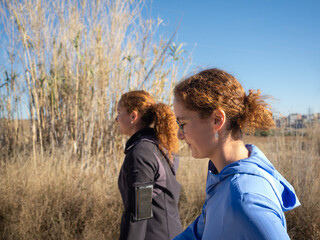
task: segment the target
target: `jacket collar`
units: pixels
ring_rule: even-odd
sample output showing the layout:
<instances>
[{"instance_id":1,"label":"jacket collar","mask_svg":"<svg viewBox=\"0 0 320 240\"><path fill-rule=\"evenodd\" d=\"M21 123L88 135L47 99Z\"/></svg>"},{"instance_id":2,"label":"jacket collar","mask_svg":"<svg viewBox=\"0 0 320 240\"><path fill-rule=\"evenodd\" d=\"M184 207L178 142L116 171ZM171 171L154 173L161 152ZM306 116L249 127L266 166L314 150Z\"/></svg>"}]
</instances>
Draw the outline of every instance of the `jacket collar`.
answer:
<instances>
[{"instance_id":1,"label":"jacket collar","mask_svg":"<svg viewBox=\"0 0 320 240\"><path fill-rule=\"evenodd\" d=\"M153 128L147 127L135 133L130 137L126 143L124 153L127 154L129 150L142 140L146 140L155 143L157 142L155 132Z\"/></svg>"}]
</instances>

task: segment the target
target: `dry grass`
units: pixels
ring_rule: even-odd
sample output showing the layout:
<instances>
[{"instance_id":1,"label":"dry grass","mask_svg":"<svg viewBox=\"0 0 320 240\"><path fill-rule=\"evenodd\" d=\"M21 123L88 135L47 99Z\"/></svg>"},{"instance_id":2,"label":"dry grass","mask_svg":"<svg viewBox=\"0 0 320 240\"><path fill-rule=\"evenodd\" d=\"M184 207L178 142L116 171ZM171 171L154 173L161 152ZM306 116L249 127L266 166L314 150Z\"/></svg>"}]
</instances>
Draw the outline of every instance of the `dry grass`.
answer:
<instances>
[{"instance_id":1,"label":"dry grass","mask_svg":"<svg viewBox=\"0 0 320 240\"><path fill-rule=\"evenodd\" d=\"M179 206L181 221L183 228L187 227L190 223L194 221L196 217L200 214L205 200L205 188L208 160L206 159L198 159L196 160L189 157L181 157L179 167L177 179L181 184L181 192Z\"/></svg>"},{"instance_id":2,"label":"dry grass","mask_svg":"<svg viewBox=\"0 0 320 240\"><path fill-rule=\"evenodd\" d=\"M73 159L72 154L63 149L61 149L53 154L45 155L41 161L35 162L33 157L23 153L5 162L1 160L0 183L0 239L117 239L119 235L119 227L122 209L121 199L117 187L117 175L118 169L107 171L106 166L93 159L84 165ZM308 135L291 137L278 136L270 137L245 137L246 142L252 142L262 149L282 174L293 184L301 202L302 206L286 214L289 233L292 239L319 239L320 220L319 191L320 178L319 173L319 156L320 138L319 129L313 129ZM183 228L191 223L199 214L205 198L205 187L207 160L194 160L189 157L187 152L183 150L178 173L178 179L182 186L181 198L179 204ZM121 162L124 156L120 153L116 158Z\"/></svg>"},{"instance_id":3,"label":"dry grass","mask_svg":"<svg viewBox=\"0 0 320 240\"><path fill-rule=\"evenodd\" d=\"M61 152L52 157L48 156L41 161L34 164L32 157L25 157L22 159L17 159L13 162L1 165L0 196L0 235L1 239L114 239L118 234L122 208L119 193L117 189L116 178L109 175L104 171L104 167L98 164L90 167L84 167L75 161L70 161L71 157Z\"/></svg>"}]
</instances>

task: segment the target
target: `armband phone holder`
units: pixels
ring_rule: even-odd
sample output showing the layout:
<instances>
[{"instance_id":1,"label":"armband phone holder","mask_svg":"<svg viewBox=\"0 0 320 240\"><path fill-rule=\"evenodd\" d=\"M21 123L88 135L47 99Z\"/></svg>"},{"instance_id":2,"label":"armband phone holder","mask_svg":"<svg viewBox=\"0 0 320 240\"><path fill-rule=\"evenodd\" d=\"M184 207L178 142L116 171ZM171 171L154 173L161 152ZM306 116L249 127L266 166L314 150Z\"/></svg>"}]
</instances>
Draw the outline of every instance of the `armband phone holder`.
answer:
<instances>
[{"instance_id":1,"label":"armband phone holder","mask_svg":"<svg viewBox=\"0 0 320 240\"><path fill-rule=\"evenodd\" d=\"M135 212L133 218L134 221L138 221L148 219L153 217L152 206L152 200L153 184L149 183L151 184L134 184L135 194Z\"/></svg>"}]
</instances>

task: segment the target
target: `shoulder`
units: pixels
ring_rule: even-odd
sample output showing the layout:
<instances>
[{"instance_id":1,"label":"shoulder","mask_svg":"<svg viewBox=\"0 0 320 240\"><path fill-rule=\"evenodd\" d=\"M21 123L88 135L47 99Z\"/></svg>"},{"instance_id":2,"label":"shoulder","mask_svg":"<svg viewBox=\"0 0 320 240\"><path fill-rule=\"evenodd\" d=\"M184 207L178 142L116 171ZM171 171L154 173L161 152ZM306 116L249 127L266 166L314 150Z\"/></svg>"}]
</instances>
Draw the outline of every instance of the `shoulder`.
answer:
<instances>
[{"instance_id":1,"label":"shoulder","mask_svg":"<svg viewBox=\"0 0 320 240\"><path fill-rule=\"evenodd\" d=\"M279 201L276 196L270 184L262 177L249 174L242 174L238 173L228 177L216 190L211 201L208 202L209 206L207 206L207 223L211 222L211 225L220 226L221 235L226 239L232 239L237 238L240 236L245 236L251 239L279 239L270 233L273 231L282 236L286 236L285 229L285 222L284 215L279 205ZM217 216L221 216L224 220L222 225L218 220ZM233 231L229 231L225 226L232 226Z\"/></svg>"},{"instance_id":2,"label":"shoulder","mask_svg":"<svg viewBox=\"0 0 320 240\"><path fill-rule=\"evenodd\" d=\"M150 166L155 169L157 165L156 154L158 154L159 150L156 144L152 142L144 140L143 140L139 142L126 154L126 159L128 159L133 167L136 167L140 165L145 165Z\"/></svg>"},{"instance_id":3,"label":"shoulder","mask_svg":"<svg viewBox=\"0 0 320 240\"><path fill-rule=\"evenodd\" d=\"M239 198L243 197L243 195L257 194L258 195L264 196L273 200L277 200L276 195L272 186L268 180L261 176L248 173L238 173L240 174L235 174L230 180L230 191L234 196L238 196Z\"/></svg>"},{"instance_id":4,"label":"shoulder","mask_svg":"<svg viewBox=\"0 0 320 240\"><path fill-rule=\"evenodd\" d=\"M127 154L127 156L135 157L140 156L149 156L153 155L157 152L160 151L155 143L148 140L141 140L133 147L130 150Z\"/></svg>"},{"instance_id":5,"label":"shoulder","mask_svg":"<svg viewBox=\"0 0 320 240\"><path fill-rule=\"evenodd\" d=\"M277 217L281 217L282 213L281 206L279 205L279 201L272 187L269 182L262 177L248 174L239 174L233 177L230 182L230 191L231 207L233 212L241 218L245 219L249 219L248 216L252 217L253 216L260 218L265 214L267 216L266 212L269 212Z\"/></svg>"}]
</instances>

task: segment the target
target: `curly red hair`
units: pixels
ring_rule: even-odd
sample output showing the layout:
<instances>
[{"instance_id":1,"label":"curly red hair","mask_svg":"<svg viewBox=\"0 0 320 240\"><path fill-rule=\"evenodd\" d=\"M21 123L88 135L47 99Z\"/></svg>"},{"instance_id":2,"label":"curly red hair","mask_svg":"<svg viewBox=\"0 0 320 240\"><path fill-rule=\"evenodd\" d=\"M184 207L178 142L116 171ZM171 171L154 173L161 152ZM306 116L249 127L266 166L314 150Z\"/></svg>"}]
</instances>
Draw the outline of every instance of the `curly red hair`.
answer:
<instances>
[{"instance_id":1,"label":"curly red hair","mask_svg":"<svg viewBox=\"0 0 320 240\"><path fill-rule=\"evenodd\" d=\"M122 95L119 102L121 106L125 107L128 113L133 113L131 112L136 111L140 114L142 123L147 127L153 125L157 139L158 139L160 149L163 150L165 149L168 153L169 157L169 164L172 165L172 153L176 153L178 151L177 126L174 113L169 106L163 103L155 103L154 98L147 92L143 90L134 90L126 93Z\"/></svg>"},{"instance_id":2,"label":"curly red hair","mask_svg":"<svg viewBox=\"0 0 320 240\"><path fill-rule=\"evenodd\" d=\"M242 129L267 129L275 125L272 117L272 113L269 106L264 100L269 97L260 96L260 90L249 90L249 94L247 96L243 88L236 78L222 70L215 68L202 71L184 80L177 85L174 90L174 95L177 100L182 102L187 109L198 112L200 117L204 119L211 115L215 109L221 108L225 113L229 122L230 130L235 131Z\"/></svg>"}]
</instances>

